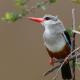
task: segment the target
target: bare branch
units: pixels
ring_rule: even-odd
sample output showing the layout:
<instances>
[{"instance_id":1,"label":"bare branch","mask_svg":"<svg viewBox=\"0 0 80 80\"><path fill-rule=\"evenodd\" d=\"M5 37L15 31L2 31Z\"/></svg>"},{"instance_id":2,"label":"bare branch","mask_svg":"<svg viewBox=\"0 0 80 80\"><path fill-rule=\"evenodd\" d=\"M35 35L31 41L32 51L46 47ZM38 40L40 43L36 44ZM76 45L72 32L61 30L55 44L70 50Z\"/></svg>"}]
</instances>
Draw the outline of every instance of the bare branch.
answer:
<instances>
[{"instance_id":1,"label":"bare branch","mask_svg":"<svg viewBox=\"0 0 80 80\"><path fill-rule=\"evenodd\" d=\"M72 32L80 35L80 32L75 30L72 30Z\"/></svg>"},{"instance_id":2,"label":"bare branch","mask_svg":"<svg viewBox=\"0 0 80 80\"><path fill-rule=\"evenodd\" d=\"M61 64L58 65L50 69L46 72L43 73L43 76L46 76L55 70L60 67Z\"/></svg>"},{"instance_id":3,"label":"bare branch","mask_svg":"<svg viewBox=\"0 0 80 80\"><path fill-rule=\"evenodd\" d=\"M63 65L67 60L71 60L70 61L74 59L76 57L76 53L75 55L73 55L72 54L80 49L80 47L77 48L73 51L64 59L60 59L56 61L55 60L55 64L57 62L62 62L62 63L48 70L47 72L43 73L43 76L46 76L58 68L62 69L60 68L62 64L63 67ZM79 55L78 53L77 58L80 58L80 54ZM71 54L71 57L68 56L70 56ZM65 59L66 59L66 60L65 61Z\"/></svg>"},{"instance_id":4,"label":"bare branch","mask_svg":"<svg viewBox=\"0 0 80 80\"><path fill-rule=\"evenodd\" d=\"M72 15L73 23L73 30L75 30L75 25L76 27L75 22L75 12L74 14L75 10L73 7L72 11Z\"/></svg>"}]
</instances>

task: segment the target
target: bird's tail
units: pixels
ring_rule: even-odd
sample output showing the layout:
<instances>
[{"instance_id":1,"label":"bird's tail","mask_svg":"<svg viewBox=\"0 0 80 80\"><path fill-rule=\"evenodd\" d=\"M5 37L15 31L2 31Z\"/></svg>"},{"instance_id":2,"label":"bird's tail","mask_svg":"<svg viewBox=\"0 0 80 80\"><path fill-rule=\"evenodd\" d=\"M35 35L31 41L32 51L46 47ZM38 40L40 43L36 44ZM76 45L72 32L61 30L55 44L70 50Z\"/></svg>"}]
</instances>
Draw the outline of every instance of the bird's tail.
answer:
<instances>
[{"instance_id":1,"label":"bird's tail","mask_svg":"<svg viewBox=\"0 0 80 80\"><path fill-rule=\"evenodd\" d=\"M71 69L69 63L70 62L68 62L64 64L61 69L62 77L64 79L72 79Z\"/></svg>"}]
</instances>

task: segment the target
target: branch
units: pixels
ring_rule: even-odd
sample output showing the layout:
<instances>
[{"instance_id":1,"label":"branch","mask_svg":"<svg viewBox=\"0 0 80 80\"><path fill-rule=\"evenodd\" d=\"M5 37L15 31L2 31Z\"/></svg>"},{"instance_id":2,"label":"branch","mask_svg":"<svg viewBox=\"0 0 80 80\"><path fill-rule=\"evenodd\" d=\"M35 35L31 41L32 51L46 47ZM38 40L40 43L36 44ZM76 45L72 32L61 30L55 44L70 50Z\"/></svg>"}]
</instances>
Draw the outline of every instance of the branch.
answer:
<instances>
[{"instance_id":1,"label":"branch","mask_svg":"<svg viewBox=\"0 0 80 80\"><path fill-rule=\"evenodd\" d=\"M75 30L72 30L72 32L80 35L80 32Z\"/></svg>"},{"instance_id":2,"label":"branch","mask_svg":"<svg viewBox=\"0 0 80 80\"><path fill-rule=\"evenodd\" d=\"M61 64L58 65L54 67L53 67L46 72L43 73L43 76L47 76L48 75L58 68L59 68Z\"/></svg>"},{"instance_id":3,"label":"branch","mask_svg":"<svg viewBox=\"0 0 80 80\"><path fill-rule=\"evenodd\" d=\"M48 71L42 74L45 76L47 76L48 75L55 70L61 66L61 64L58 65L48 70ZM74 59L75 57L76 59L76 55L73 55L72 57L67 60L70 61ZM61 60L57 62L63 62L65 60L63 59L59 59ZM80 58L80 54L79 55L78 53L77 58Z\"/></svg>"},{"instance_id":4,"label":"branch","mask_svg":"<svg viewBox=\"0 0 80 80\"><path fill-rule=\"evenodd\" d=\"M73 7L72 11L72 15L73 25L73 30L75 30L75 12L74 14L75 10Z\"/></svg>"},{"instance_id":5,"label":"branch","mask_svg":"<svg viewBox=\"0 0 80 80\"><path fill-rule=\"evenodd\" d=\"M76 27L75 20L75 9L73 7L72 12L72 16L73 22L73 26L72 27L74 31L75 29L75 25ZM75 62L76 62L74 57L73 62L72 70L73 76L72 80L75 80ZM72 45L72 52L75 48L75 38L76 34L74 33L73 32L73 36ZM72 54L75 55L75 52Z\"/></svg>"},{"instance_id":6,"label":"branch","mask_svg":"<svg viewBox=\"0 0 80 80\"><path fill-rule=\"evenodd\" d=\"M46 76L61 66L63 64L60 64L48 70L47 72L43 73L43 76ZM72 55L72 57L70 57L66 60L65 60L69 55L64 59L60 59L55 61L55 63L58 62L62 62L62 63L67 61L68 59L70 61L74 59L76 57L76 53L75 55ZM70 55L79 50L80 48L79 46L78 48L77 48L73 51L70 53ZM80 58L80 54L79 55L78 53L77 58Z\"/></svg>"}]
</instances>

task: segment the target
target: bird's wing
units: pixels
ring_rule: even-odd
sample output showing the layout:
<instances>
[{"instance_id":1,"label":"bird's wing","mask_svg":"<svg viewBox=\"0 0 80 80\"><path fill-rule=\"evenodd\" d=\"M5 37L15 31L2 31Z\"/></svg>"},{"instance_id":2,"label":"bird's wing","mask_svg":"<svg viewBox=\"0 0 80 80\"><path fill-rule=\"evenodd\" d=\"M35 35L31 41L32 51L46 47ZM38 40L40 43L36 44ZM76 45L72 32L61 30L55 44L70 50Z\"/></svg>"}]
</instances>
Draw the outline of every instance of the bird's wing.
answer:
<instances>
[{"instance_id":1,"label":"bird's wing","mask_svg":"<svg viewBox=\"0 0 80 80\"><path fill-rule=\"evenodd\" d=\"M64 35L65 40L68 44L71 49L71 42L69 34L67 31L64 31L63 35Z\"/></svg>"}]
</instances>

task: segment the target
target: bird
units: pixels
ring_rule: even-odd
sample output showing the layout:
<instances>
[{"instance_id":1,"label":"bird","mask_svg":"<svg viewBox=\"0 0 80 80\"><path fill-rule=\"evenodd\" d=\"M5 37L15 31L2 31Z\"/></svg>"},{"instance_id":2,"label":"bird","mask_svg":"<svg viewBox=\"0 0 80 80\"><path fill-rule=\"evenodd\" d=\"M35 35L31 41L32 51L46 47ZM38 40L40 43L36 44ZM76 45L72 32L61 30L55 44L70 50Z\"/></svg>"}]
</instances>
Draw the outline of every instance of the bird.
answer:
<instances>
[{"instance_id":1,"label":"bird","mask_svg":"<svg viewBox=\"0 0 80 80\"><path fill-rule=\"evenodd\" d=\"M64 26L63 22L57 17L59 16L48 15L50 14L43 16L42 18L32 17L28 17L28 19L32 20L32 21L40 23L42 26L43 27L44 27L43 37L44 45L47 51L50 58L49 62L50 64L54 64L54 59L65 59L65 56L66 58L69 54L71 50L71 42L70 37ZM65 80L71 80L72 79L72 75L69 61L68 61L65 63L64 64L61 69L62 79Z\"/></svg>"}]
</instances>

